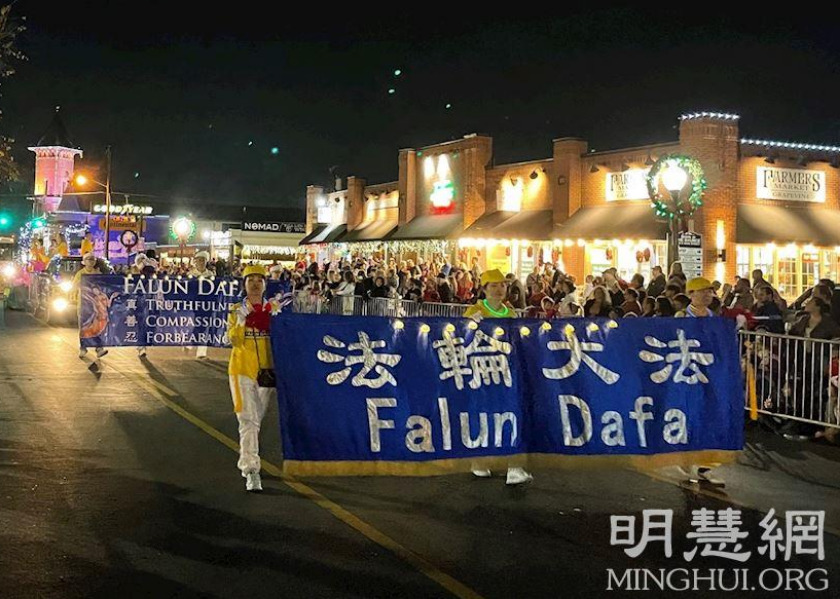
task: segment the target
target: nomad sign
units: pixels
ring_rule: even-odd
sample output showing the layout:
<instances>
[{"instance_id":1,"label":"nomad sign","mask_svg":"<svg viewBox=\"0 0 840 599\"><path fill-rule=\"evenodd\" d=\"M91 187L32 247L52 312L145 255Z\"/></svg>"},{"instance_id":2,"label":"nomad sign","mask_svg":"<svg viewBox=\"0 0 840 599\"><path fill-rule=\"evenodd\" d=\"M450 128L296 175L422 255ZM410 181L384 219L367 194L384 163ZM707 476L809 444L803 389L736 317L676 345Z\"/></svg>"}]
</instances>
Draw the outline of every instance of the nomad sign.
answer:
<instances>
[{"instance_id":1,"label":"nomad sign","mask_svg":"<svg viewBox=\"0 0 840 599\"><path fill-rule=\"evenodd\" d=\"M826 195L825 191L826 183L824 172L811 170L757 167L757 198L762 199L819 202L825 202Z\"/></svg>"},{"instance_id":2,"label":"nomad sign","mask_svg":"<svg viewBox=\"0 0 840 599\"><path fill-rule=\"evenodd\" d=\"M246 231L260 231L286 233L305 233L305 223L275 222L246 222L243 222L242 228Z\"/></svg>"}]
</instances>

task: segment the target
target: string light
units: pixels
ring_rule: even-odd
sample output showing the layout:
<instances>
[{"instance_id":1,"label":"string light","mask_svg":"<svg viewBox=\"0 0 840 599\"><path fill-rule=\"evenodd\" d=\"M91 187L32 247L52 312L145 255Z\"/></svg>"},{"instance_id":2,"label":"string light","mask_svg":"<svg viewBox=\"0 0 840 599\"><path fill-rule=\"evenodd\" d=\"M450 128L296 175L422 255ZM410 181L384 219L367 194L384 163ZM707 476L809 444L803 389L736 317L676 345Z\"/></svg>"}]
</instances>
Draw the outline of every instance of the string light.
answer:
<instances>
[{"instance_id":1,"label":"string light","mask_svg":"<svg viewBox=\"0 0 840 599\"><path fill-rule=\"evenodd\" d=\"M476 330L478 327L478 323L477 323L474 321L470 321L467 326L468 326L468 328L472 330Z\"/></svg>"},{"instance_id":2,"label":"string light","mask_svg":"<svg viewBox=\"0 0 840 599\"><path fill-rule=\"evenodd\" d=\"M395 330L403 330L405 326L405 323L401 320L396 320L393 322L393 326Z\"/></svg>"},{"instance_id":3,"label":"string light","mask_svg":"<svg viewBox=\"0 0 840 599\"><path fill-rule=\"evenodd\" d=\"M840 146L834 146L815 144L788 142L766 140L754 139L741 139L739 143L746 145L755 145L784 148L788 149L811 150L831 152L840 152Z\"/></svg>"},{"instance_id":4,"label":"string light","mask_svg":"<svg viewBox=\"0 0 840 599\"><path fill-rule=\"evenodd\" d=\"M567 324L564 328L564 332L567 336L571 336L575 334L575 329L571 324Z\"/></svg>"},{"instance_id":5,"label":"string light","mask_svg":"<svg viewBox=\"0 0 840 599\"><path fill-rule=\"evenodd\" d=\"M522 326L520 329L520 334L522 337L526 337L530 335L530 330L527 326Z\"/></svg>"},{"instance_id":6,"label":"string light","mask_svg":"<svg viewBox=\"0 0 840 599\"><path fill-rule=\"evenodd\" d=\"M449 323L446 326L445 324L444 330L451 333L452 332L454 332L456 327L453 324Z\"/></svg>"},{"instance_id":7,"label":"string light","mask_svg":"<svg viewBox=\"0 0 840 599\"><path fill-rule=\"evenodd\" d=\"M600 329L599 328L597 324L593 322L588 325L588 330L592 332L596 332Z\"/></svg>"},{"instance_id":8,"label":"string light","mask_svg":"<svg viewBox=\"0 0 840 599\"><path fill-rule=\"evenodd\" d=\"M689 120L703 118L717 118L727 120L739 120L741 115L727 113L711 112L698 112L696 113L689 113L681 115L680 120Z\"/></svg>"},{"instance_id":9,"label":"string light","mask_svg":"<svg viewBox=\"0 0 840 599\"><path fill-rule=\"evenodd\" d=\"M419 328L419 330L421 334L425 334L429 333L430 329L429 325L425 324L422 324Z\"/></svg>"},{"instance_id":10,"label":"string light","mask_svg":"<svg viewBox=\"0 0 840 599\"><path fill-rule=\"evenodd\" d=\"M549 322L545 322L540 326L541 330L546 331L552 330L551 329L552 327L550 323Z\"/></svg>"},{"instance_id":11,"label":"string light","mask_svg":"<svg viewBox=\"0 0 840 599\"><path fill-rule=\"evenodd\" d=\"M494 331L494 335L498 337L499 336L503 336L504 334L504 329L500 328L502 327L497 327Z\"/></svg>"},{"instance_id":12,"label":"string light","mask_svg":"<svg viewBox=\"0 0 840 599\"><path fill-rule=\"evenodd\" d=\"M607 322L607 328L614 329L618 327L618 324L615 320L611 320Z\"/></svg>"}]
</instances>

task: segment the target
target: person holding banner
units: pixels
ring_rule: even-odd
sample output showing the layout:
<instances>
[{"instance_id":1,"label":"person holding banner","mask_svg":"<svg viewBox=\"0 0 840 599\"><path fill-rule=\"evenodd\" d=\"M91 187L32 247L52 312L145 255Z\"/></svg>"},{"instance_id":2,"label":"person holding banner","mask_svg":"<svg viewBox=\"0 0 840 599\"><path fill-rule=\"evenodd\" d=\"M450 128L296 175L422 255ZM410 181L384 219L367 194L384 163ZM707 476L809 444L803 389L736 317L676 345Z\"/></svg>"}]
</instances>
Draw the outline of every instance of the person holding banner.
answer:
<instances>
[{"instance_id":1,"label":"person holding banner","mask_svg":"<svg viewBox=\"0 0 840 599\"><path fill-rule=\"evenodd\" d=\"M83 267L75 273L73 281L73 287L75 292L78 311L77 318L80 328L82 323L81 312L81 277L88 275L93 275L102 274L96 267L97 260L95 256L92 252L87 252L82 258L82 263ZM97 359L102 357L108 353L108 350L101 346L96 348L96 353ZM86 347L80 345L79 357L84 358L88 351Z\"/></svg>"},{"instance_id":2,"label":"person holding banner","mask_svg":"<svg viewBox=\"0 0 840 599\"><path fill-rule=\"evenodd\" d=\"M232 347L228 372L234 408L239 425L240 451L238 467L246 481L246 492L262 492L260 473L259 436L261 423L270 401L276 397L276 384L270 342L270 316L280 311L280 304L275 300L267 302L263 299L266 288L266 273L262 266L253 265L245 268L243 274L246 296L241 303L233 304L228 319L228 334Z\"/></svg>"},{"instance_id":3,"label":"person holding banner","mask_svg":"<svg viewBox=\"0 0 840 599\"><path fill-rule=\"evenodd\" d=\"M693 318L715 316L709 307L714 297L713 284L707 279L700 277L687 281L686 291L691 301L684 311L682 317ZM725 483L720 479L713 476L710 470L719 464L693 465L688 472L689 482L694 483L705 482L715 486L724 487Z\"/></svg>"},{"instance_id":4,"label":"person holding banner","mask_svg":"<svg viewBox=\"0 0 840 599\"><path fill-rule=\"evenodd\" d=\"M209 253L205 251L200 251L195 255L193 263L188 273L188 276L199 278L210 278L215 276L215 273L206 266L209 259ZM208 359L208 346L197 346L196 357L198 359Z\"/></svg>"},{"instance_id":5,"label":"person holding banner","mask_svg":"<svg viewBox=\"0 0 840 599\"><path fill-rule=\"evenodd\" d=\"M147 256L148 254L140 253L135 256L134 265L130 272L131 274L144 276L150 278L156 274L157 270L157 261ZM137 346L137 353L139 358L145 358L147 353L147 348L144 346Z\"/></svg>"},{"instance_id":6,"label":"person holding banner","mask_svg":"<svg viewBox=\"0 0 840 599\"><path fill-rule=\"evenodd\" d=\"M485 298L472 305L465 311L464 316L479 322L484 318L516 318L516 311L504 301L507 293L507 281L501 271L497 269L482 272L480 279L481 286L484 291ZM533 476L521 467L509 467L507 471L506 485L513 485L523 484L532 480ZM487 478L492 475L491 471L486 469L473 468L472 472L476 477Z\"/></svg>"}]
</instances>

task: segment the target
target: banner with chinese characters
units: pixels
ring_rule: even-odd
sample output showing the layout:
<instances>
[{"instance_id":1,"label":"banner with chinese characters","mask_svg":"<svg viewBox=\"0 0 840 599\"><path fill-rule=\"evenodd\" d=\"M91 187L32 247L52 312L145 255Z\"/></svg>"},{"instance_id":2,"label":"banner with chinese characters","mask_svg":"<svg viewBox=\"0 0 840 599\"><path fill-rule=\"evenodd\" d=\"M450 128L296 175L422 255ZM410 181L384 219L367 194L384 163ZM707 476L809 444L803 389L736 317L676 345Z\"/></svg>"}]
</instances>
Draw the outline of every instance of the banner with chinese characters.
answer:
<instances>
[{"instance_id":1,"label":"banner with chinese characters","mask_svg":"<svg viewBox=\"0 0 840 599\"><path fill-rule=\"evenodd\" d=\"M743 444L743 391L734 324L726 319L629 319L618 321L579 319L544 321L526 319L473 321L437 318L396 320L372 317L316 316L282 313L272 320L272 339L277 376L285 470L291 474L308 475L375 474L420 475L511 465L555 465L585 456L605 456L664 463L710 463L733 457Z\"/></svg>"},{"instance_id":2,"label":"banner with chinese characters","mask_svg":"<svg viewBox=\"0 0 840 599\"><path fill-rule=\"evenodd\" d=\"M81 277L79 300L79 331L81 347L136 346L196 346L225 347L229 346L226 330L227 315L232 304L241 301L242 280L229 278L129 277L114 275L91 275ZM287 282L269 281L266 297L287 292L289 286Z\"/></svg>"}]
</instances>

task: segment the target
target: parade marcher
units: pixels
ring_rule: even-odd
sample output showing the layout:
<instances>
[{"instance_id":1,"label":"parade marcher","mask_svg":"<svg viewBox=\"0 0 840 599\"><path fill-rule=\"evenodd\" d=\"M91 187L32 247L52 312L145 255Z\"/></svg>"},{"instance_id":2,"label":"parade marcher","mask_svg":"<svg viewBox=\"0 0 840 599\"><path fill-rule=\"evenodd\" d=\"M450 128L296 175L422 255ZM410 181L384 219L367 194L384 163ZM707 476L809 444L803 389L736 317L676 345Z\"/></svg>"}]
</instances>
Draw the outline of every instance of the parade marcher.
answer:
<instances>
[{"instance_id":1,"label":"parade marcher","mask_svg":"<svg viewBox=\"0 0 840 599\"><path fill-rule=\"evenodd\" d=\"M714 296L713 284L707 279L699 277L687 281L686 290L689 296L690 302L686 308L684 317L713 317L714 313L710 309L710 305ZM714 477L710 471L718 464L693 465L688 472L689 481L693 483L705 482L713 485L722 487L726 484L720 479Z\"/></svg>"},{"instance_id":2,"label":"parade marcher","mask_svg":"<svg viewBox=\"0 0 840 599\"><path fill-rule=\"evenodd\" d=\"M214 277L215 273L206 266L209 259L209 253L205 251L200 251L195 255L192 267L191 268L188 273L189 276L199 278L207 278ZM208 346L197 346L196 357L198 359L207 359L208 355Z\"/></svg>"},{"instance_id":3,"label":"parade marcher","mask_svg":"<svg viewBox=\"0 0 840 599\"><path fill-rule=\"evenodd\" d=\"M266 302L264 298L266 283L265 269L255 265L246 267L243 272L244 284L246 296L243 301L232 306L227 325L232 348L228 372L234 408L239 424L240 452L238 467L246 481L246 490L252 492L262 491L260 474L259 435L261 423L269 403L276 395L275 379L269 334L271 315L279 312L279 304L274 300Z\"/></svg>"},{"instance_id":4,"label":"parade marcher","mask_svg":"<svg viewBox=\"0 0 840 599\"><path fill-rule=\"evenodd\" d=\"M504 302L507 292L507 285L505 277L500 270L495 269L483 272L480 281L485 293L485 298L465 310L464 316L479 322L484 318L516 318L516 313L513 308ZM521 467L509 467L507 471L506 485L517 485L531 481L534 477ZM491 476L491 470L474 468L472 472L475 476L484 478Z\"/></svg>"},{"instance_id":5,"label":"parade marcher","mask_svg":"<svg viewBox=\"0 0 840 599\"><path fill-rule=\"evenodd\" d=\"M75 292L78 312L78 321L81 325L82 321L81 316L81 277L88 275L96 275L101 273L96 267L96 258L92 252L88 252L82 258L82 263L83 267L75 273L73 281L73 288ZM101 346L96 348L96 352L97 358L101 358L108 353L108 350ZM79 357L84 358L88 352L87 348L80 345Z\"/></svg>"},{"instance_id":6,"label":"parade marcher","mask_svg":"<svg viewBox=\"0 0 840 599\"><path fill-rule=\"evenodd\" d=\"M131 274L149 277L149 278L156 274L157 268L157 262L146 254L140 253L135 256L134 265L131 270ZM147 350L145 346L138 346L137 351L138 357L142 358L146 357Z\"/></svg>"}]
</instances>

